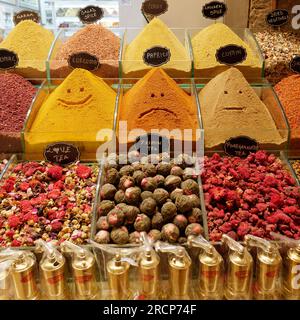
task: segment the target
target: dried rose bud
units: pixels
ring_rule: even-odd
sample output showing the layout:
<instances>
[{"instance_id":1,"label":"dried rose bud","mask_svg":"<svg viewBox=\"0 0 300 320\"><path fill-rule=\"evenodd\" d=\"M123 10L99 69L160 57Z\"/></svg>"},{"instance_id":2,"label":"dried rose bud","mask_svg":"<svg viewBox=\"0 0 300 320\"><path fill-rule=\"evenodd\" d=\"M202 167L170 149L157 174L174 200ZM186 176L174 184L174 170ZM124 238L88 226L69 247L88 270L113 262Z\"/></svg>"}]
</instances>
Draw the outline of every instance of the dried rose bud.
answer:
<instances>
[{"instance_id":1,"label":"dried rose bud","mask_svg":"<svg viewBox=\"0 0 300 320\"><path fill-rule=\"evenodd\" d=\"M127 176L122 176L119 183L119 189L123 190L124 191L129 188L135 186L135 181L133 177Z\"/></svg>"},{"instance_id":2,"label":"dried rose bud","mask_svg":"<svg viewBox=\"0 0 300 320\"><path fill-rule=\"evenodd\" d=\"M126 189L125 194L125 199L128 204L136 204L140 201L141 193L141 189L138 187L133 187Z\"/></svg>"},{"instance_id":3,"label":"dried rose bud","mask_svg":"<svg viewBox=\"0 0 300 320\"><path fill-rule=\"evenodd\" d=\"M150 230L151 226L151 221L149 217L147 215L143 214L139 214L136 219L135 224L134 222L134 227L136 231L143 232L143 231L148 232Z\"/></svg>"},{"instance_id":4,"label":"dried rose bud","mask_svg":"<svg viewBox=\"0 0 300 320\"><path fill-rule=\"evenodd\" d=\"M110 233L108 231L104 230L100 230L95 236L95 242L99 243L100 244L109 244L110 242Z\"/></svg>"},{"instance_id":5,"label":"dried rose bud","mask_svg":"<svg viewBox=\"0 0 300 320\"><path fill-rule=\"evenodd\" d=\"M153 215L152 220L152 228L155 229L161 230L161 229L163 225L164 220L162 214L160 212L157 212Z\"/></svg>"},{"instance_id":6,"label":"dried rose bud","mask_svg":"<svg viewBox=\"0 0 300 320\"><path fill-rule=\"evenodd\" d=\"M157 205L155 200L151 198L144 199L140 206L140 208L141 212L147 214L149 216L151 216L155 214Z\"/></svg>"},{"instance_id":7,"label":"dried rose bud","mask_svg":"<svg viewBox=\"0 0 300 320\"><path fill-rule=\"evenodd\" d=\"M136 185L141 185L142 180L145 178L146 178L146 176L144 172L140 170L136 171L135 171L133 175L133 177L135 180Z\"/></svg>"},{"instance_id":8,"label":"dried rose bud","mask_svg":"<svg viewBox=\"0 0 300 320\"><path fill-rule=\"evenodd\" d=\"M144 191L149 191L153 192L157 187L157 183L154 178L150 177L146 177L148 178L144 178L141 183L141 186Z\"/></svg>"},{"instance_id":9,"label":"dried rose bud","mask_svg":"<svg viewBox=\"0 0 300 320\"><path fill-rule=\"evenodd\" d=\"M117 204L120 203L124 203L126 201L125 198L125 192L122 190L120 190L116 192L114 199Z\"/></svg>"},{"instance_id":10,"label":"dried rose bud","mask_svg":"<svg viewBox=\"0 0 300 320\"><path fill-rule=\"evenodd\" d=\"M179 237L180 233L180 232L179 228L175 225L171 223L170 223L163 226L161 234L162 240L165 241L172 243L176 243Z\"/></svg>"},{"instance_id":11,"label":"dried rose bud","mask_svg":"<svg viewBox=\"0 0 300 320\"><path fill-rule=\"evenodd\" d=\"M187 218L183 215L179 214L174 217L173 223L181 230L185 230L188 224L188 222Z\"/></svg>"},{"instance_id":12,"label":"dried rose bud","mask_svg":"<svg viewBox=\"0 0 300 320\"><path fill-rule=\"evenodd\" d=\"M108 170L107 170L105 174L105 183L116 185L119 183L120 176L119 175L118 171L116 169L112 168Z\"/></svg>"},{"instance_id":13,"label":"dried rose bud","mask_svg":"<svg viewBox=\"0 0 300 320\"><path fill-rule=\"evenodd\" d=\"M103 216L99 217L99 218L96 224L98 230L109 230L110 226L109 225L108 220L106 216Z\"/></svg>"},{"instance_id":14,"label":"dried rose bud","mask_svg":"<svg viewBox=\"0 0 300 320\"><path fill-rule=\"evenodd\" d=\"M171 191L175 190L175 189L180 187L181 182L181 178L177 176L168 175L170 176L166 177L165 182L165 186L167 190Z\"/></svg>"},{"instance_id":15,"label":"dried rose bud","mask_svg":"<svg viewBox=\"0 0 300 320\"><path fill-rule=\"evenodd\" d=\"M149 191L144 191L141 193L141 197L142 201L148 198L153 198L153 193Z\"/></svg>"},{"instance_id":16,"label":"dried rose bud","mask_svg":"<svg viewBox=\"0 0 300 320\"><path fill-rule=\"evenodd\" d=\"M103 185L100 191L101 199L106 200L114 200L115 192L116 194L117 190L115 186L111 184L106 184L104 185Z\"/></svg>"},{"instance_id":17,"label":"dried rose bud","mask_svg":"<svg viewBox=\"0 0 300 320\"><path fill-rule=\"evenodd\" d=\"M184 213L185 213L192 210L193 208L193 204L190 200L188 196L182 195L184 196L178 196L175 203L177 208L179 212Z\"/></svg>"},{"instance_id":18,"label":"dried rose bud","mask_svg":"<svg viewBox=\"0 0 300 320\"><path fill-rule=\"evenodd\" d=\"M159 188L154 191L153 196L154 200L156 201L159 206L161 206L166 202L169 197L169 193L165 190L161 188Z\"/></svg>"},{"instance_id":19,"label":"dried rose bud","mask_svg":"<svg viewBox=\"0 0 300 320\"><path fill-rule=\"evenodd\" d=\"M185 231L186 238L187 237L188 237L192 235L195 236L203 235L204 233L203 227L199 224L197 223L193 223L189 225L188 225Z\"/></svg>"},{"instance_id":20,"label":"dried rose bud","mask_svg":"<svg viewBox=\"0 0 300 320\"><path fill-rule=\"evenodd\" d=\"M132 176L134 172L134 170L132 166L130 165L126 165L122 167L119 171L120 176Z\"/></svg>"},{"instance_id":21,"label":"dried rose bud","mask_svg":"<svg viewBox=\"0 0 300 320\"><path fill-rule=\"evenodd\" d=\"M107 216L108 222L110 227L117 227L122 225L124 221L125 216L123 211L117 207L114 208L114 209L109 212Z\"/></svg>"},{"instance_id":22,"label":"dried rose bud","mask_svg":"<svg viewBox=\"0 0 300 320\"><path fill-rule=\"evenodd\" d=\"M156 173L156 169L155 165L154 165L150 163L146 163L148 164L144 164L143 168L143 172L145 173L147 177L153 177L155 176L157 172Z\"/></svg>"},{"instance_id":23,"label":"dried rose bud","mask_svg":"<svg viewBox=\"0 0 300 320\"><path fill-rule=\"evenodd\" d=\"M172 219L176 216L177 212L177 209L174 203L170 202L168 202L164 204L161 209L161 213L165 222L172 221Z\"/></svg>"},{"instance_id":24,"label":"dried rose bud","mask_svg":"<svg viewBox=\"0 0 300 320\"><path fill-rule=\"evenodd\" d=\"M169 175L170 175L171 165L170 163L162 162L158 164L156 168L158 174L163 176L166 177Z\"/></svg>"},{"instance_id":25,"label":"dried rose bud","mask_svg":"<svg viewBox=\"0 0 300 320\"><path fill-rule=\"evenodd\" d=\"M187 179L181 183L181 189L182 189L184 194L187 195L193 195L191 194L199 195L199 187L198 183L191 179Z\"/></svg>"},{"instance_id":26,"label":"dried rose bud","mask_svg":"<svg viewBox=\"0 0 300 320\"><path fill-rule=\"evenodd\" d=\"M127 228L123 226L124 227L118 228L116 228L111 231L111 239L113 242L113 243L122 245L123 244L127 244L129 241L129 234Z\"/></svg>"},{"instance_id":27,"label":"dried rose bud","mask_svg":"<svg viewBox=\"0 0 300 320\"><path fill-rule=\"evenodd\" d=\"M173 202L175 202L177 197L180 196L184 195L183 194L183 190L181 189L177 188L171 193L170 197Z\"/></svg>"},{"instance_id":28,"label":"dried rose bud","mask_svg":"<svg viewBox=\"0 0 300 320\"><path fill-rule=\"evenodd\" d=\"M154 242L161 240L161 232L159 230L153 229L148 233L148 237Z\"/></svg>"}]
</instances>

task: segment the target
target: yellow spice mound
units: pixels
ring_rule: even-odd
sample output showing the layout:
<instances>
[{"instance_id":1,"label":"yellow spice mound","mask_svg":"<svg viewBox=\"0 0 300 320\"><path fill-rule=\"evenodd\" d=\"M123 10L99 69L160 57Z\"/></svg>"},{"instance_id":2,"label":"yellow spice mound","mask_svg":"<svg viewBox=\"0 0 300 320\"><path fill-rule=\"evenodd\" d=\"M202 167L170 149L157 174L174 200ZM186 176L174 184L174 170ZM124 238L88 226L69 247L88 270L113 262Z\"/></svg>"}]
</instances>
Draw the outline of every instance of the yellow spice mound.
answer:
<instances>
[{"instance_id":1,"label":"yellow spice mound","mask_svg":"<svg viewBox=\"0 0 300 320\"><path fill-rule=\"evenodd\" d=\"M0 45L0 47L13 51L18 55L19 59L19 68L28 68L28 67L42 71L46 69L46 62L50 48L54 39L53 33L40 25L30 20L24 20L15 26L14 28L3 41Z\"/></svg>"},{"instance_id":2,"label":"yellow spice mound","mask_svg":"<svg viewBox=\"0 0 300 320\"><path fill-rule=\"evenodd\" d=\"M116 95L115 91L102 80L86 70L80 69L75 69L50 95L40 108L26 137L27 143L32 146L40 144L60 141L91 142L96 141L97 132L101 129L112 129Z\"/></svg>"},{"instance_id":3,"label":"yellow spice mound","mask_svg":"<svg viewBox=\"0 0 300 320\"><path fill-rule=\"evenodd\" d=\"M213 79L201 90L199 96L202 116L205 133L205 145L208 149L217 146L223 143L229 138L244 135L255 139L260 143L281 145L286 140L281 136L271 115L266 105L260 99L239 70L235 68L230 68Z\"/></svg>"},{"instance_id":4,"label":"yellow spice mound","mask_svg":"<svg viewBox=\"0 0 300 320\"><path fill-rule=\"evenodd\" d=\"M215 23L205 28L193 37L192 41L193 53L194 51L195 67L197 69L202 69L215 67L221 65L216 59L216 52L219 48L227 45L232 44L244 47L247 52L247 59L238 65L247 66L260 67L259 59L252 50L247 43L242 40L239 36L223 23Z\"/></svg>"},{"instance_id":5,"label":"yellow spice mound","mask_svg":"<svg viewBox=\"0 0 300 320\"><path fill-rule=\"evenodd\" d=\"M123 64L124 72L127 73L140 70L151 69L152 67L144 63L143 58L144 52L149 49L156 46L161 46L170 49L171 55L170 61L162 66L164 68L171 68L189 73L191 66L191 61L186 49L173 32L158 18L154 18L139 34L127 47L125 53L125 58Z\"/></svg>"},{"instance_id":6,"label":"yellow spice mound","mask_svg":"<svg viewBox=\"0 0 300 320\"><path fill-rule=\"evenodd\" d=\"M153 129L167 129L171 131L175 129L191 129L196 130L198 126L197 109L192 97L179 87L176 82L172 79L160 68L156 68L148 72L146 76L136 83L125 95L122 102L120 110L119 120L127 121L128 129L130 131L134 129L142 129L149 133Z\"/></svg>"}]
</instances>

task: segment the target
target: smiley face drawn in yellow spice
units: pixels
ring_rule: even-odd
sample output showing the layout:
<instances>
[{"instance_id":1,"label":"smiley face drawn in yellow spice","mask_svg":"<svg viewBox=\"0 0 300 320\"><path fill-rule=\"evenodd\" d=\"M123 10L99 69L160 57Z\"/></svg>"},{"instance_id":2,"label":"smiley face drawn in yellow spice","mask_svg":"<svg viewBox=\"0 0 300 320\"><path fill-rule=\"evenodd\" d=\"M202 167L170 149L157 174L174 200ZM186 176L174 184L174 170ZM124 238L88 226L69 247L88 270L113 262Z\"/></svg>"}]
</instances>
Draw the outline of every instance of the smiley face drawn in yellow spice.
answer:
<instances>
[{"instance_id":1,"label":"smiley face drawn in yellow spice","mask_svg":"<svg viewBox=\"0 0 300 320\"><path fill-rule=\"evenodd\" d=\"M95 147L95 144L97 132L102 129L112 129L113 125L113 119L116 97L116 92L101 79L86 70L80 69L75 69L48 97L39 110L30 128L27 128L27 133L25 137L28 152L34 152L45 144L55 142L62 141L77 142L82 144L85 149L89 149L88 144L92 143L92 151Z\"/></svg>"}]
</instances>

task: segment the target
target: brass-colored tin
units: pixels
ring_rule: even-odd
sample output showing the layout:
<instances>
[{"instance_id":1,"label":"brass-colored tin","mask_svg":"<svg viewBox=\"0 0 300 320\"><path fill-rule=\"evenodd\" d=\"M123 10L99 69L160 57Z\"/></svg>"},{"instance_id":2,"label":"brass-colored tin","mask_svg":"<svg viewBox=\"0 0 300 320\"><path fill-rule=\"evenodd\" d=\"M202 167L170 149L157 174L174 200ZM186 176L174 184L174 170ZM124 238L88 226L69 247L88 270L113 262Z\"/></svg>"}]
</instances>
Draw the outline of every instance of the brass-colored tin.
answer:
<instances>
[{"instance_id":1,"label":"brass-colored tin","mask_svg":"<svg viewBox=\"0 0 300 320\"><path fill-rule=\"evenodd\" d=\"M157 298L159 291L159 286L160 276L159 269L160 259L154 250L149 249L144 253L142 253L141 258L139 262L139 272L141 287L141 294L147 299Z\"/></svg>"},{"instance_id":2,"label":"brass-colored tin","mask_svg":"<svg viewBox=\"0 0 300 320\"><path fill-rule=\"evenodd\" d=\"M117 300L124 300L128 299L130 295L129 288L129 272L130 264L126 261L122 260L121 256L118 253L114 258L107 263L107 269L109 289L110 289L112 299Z\"/></svg>"},{"instance_id":3,"label":"brass-colored tin","mask_svg":"<svg viewBox=\"0 0 300 320\"><path fill-rule=\"evenodd\" d=\"M300 298L300 244L298 247L294 248L290 248L287 252L286 258L284 260L284 296L286 299L293 300L299 300Z\"/></svg>"},{"instance_id":4,"label":"brass-colored tin","mask_svg":"<svg viewBox=\"0 0 300 320\"><path fill-rule=\"evenodd\" d=\"M189 257L185 253L184 249L179 249L177 254L170 254L168 262L169 262L170 280L170 291L171 299L189 299L189 291L190 271L191 261Z\"/></svg>"},{"instance_id":5,"label":"brass-colored tin","mask_svg":"<svg viewBox=\"0 0 300 320\"><path fill-rule=\"evenodd\" d=\"M38 288L36 282L35 275L36 261L32 253L23 252L12 264L11 273L14 286L15 300L35 300L39 298L39 293Z\"/></svg>"},{"instance_id":6,"label":"brass-colored tin","mask_svg":"<svg viewBox=\"0 0 300 320\"><path fill-rule=\"evenodd\" d=\"M83 251L82 253L76 254L72 262L72 267L73 275L75 286L75 294L76 298L81 299L92 299L96 297L98 293L98 288L96 278L96 269L95 264L96 262L94 256Z\"/></svg>"},{"instance_id":7,"label":"brass-colored tin","mask_svg":"<svg viewBox=\"0 0 300 320\"><path fill-rule=\"evenodd\" d=\"M67 298L67 288L65 276L65 258L61 255L57 256L53 251L40 261L40 272L43 285L45 293L45 298L52 300L62 300Z\"/></svg>"},{"instance_id":8,"label":"brass-colored tin","mask_svg":"<svg viewBox=\"0 0 300 320\"><path fill-rule=\"evenodd\" d=\"M227 300L247 300L251 299L251 290L253 271L253 261L252 257L246 248L226 235L222 235L222 241L228 245L230 249L228 254L227 261L227 267L225 281L225 286L224 295Z\"/></svg>"},{"instance_id":9,"label":"brass-colored tin","mask_svg":"<svg viewBox=\"0 0 300 320\"><path fill-rule=\"evenodd\" d=\"M11 283L10 278L11 280L10 274L8 269L0 267L0 300L8 300L11 298L10 293L10 285Z\"/></svg>"},{"instance_id":10,"label":"brass-colored tin","mask_svg":"<svg viewBox=\"0 0 300 320\"><path fill-rule=\"evenodd\" d=\"M269 241L252 235L245 235L245 242L248 246L253 247L257 247L256 269L254 289L254 298L258 300L269 300L280 299L281 293L281 275L282 259L280 254L278 248Z\"/></svg>"}]
</instances>

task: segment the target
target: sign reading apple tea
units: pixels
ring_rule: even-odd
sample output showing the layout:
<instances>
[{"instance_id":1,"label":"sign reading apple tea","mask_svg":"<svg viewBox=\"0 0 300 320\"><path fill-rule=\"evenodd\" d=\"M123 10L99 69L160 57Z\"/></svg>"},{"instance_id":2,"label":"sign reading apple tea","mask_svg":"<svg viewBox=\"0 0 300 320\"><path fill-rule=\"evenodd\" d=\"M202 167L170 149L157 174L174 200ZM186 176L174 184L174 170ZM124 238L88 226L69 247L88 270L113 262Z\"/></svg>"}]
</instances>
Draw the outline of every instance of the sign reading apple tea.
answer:
<instances>
[{"instance_id":1,"label":"sign reading apple tea","mask_svg":"<svg viewBox=\"0 0 300 320\"><path fill-rule=\"evenodd\" d=\"M217 1L213 1L206 4L202 7L202 13L205 18L211 19L215 20L220 18L224 16L225 15L227 11L227 7L225 3Z\"/></svg>"},{"instance_id":2,"label":"sign reading apple tea","mask_svg":"<svg viewBox=\"0 0 300 320\"><path fill-rule=\"evenodd\" d=\"M170 143L169 139L158 134L152 134L148 133L150 134L139 136L136 140L135 147L134 145L133 149L137 150L140 154L145 156L153 154L160 154L165 152L169 153Z\"/></svg>"},{"instance_id":3,"label":"sign reading apple tea","mask_svg":"<svg viewBox=\"0 0 300 320\"><path fill-rule=\"evenodd\" d=\"M145 63L146 64L150 66L157 67L161 66L169 62L171 57L171 54L170 49L164 47L158 46L157 46L149 49L144 52L143 59Z\"/></svg>"},{"instance_id":4,"label":"sign reading apple tea","mask_svg":"<svg viewBox=\"0 0 300 320\"><path fill-rule=\"evenodd\" d=\"M168 4L166 0L145 0L142 5L142 7L141 9L143 14L153 16L158 16L163 14L167 12L168 10Z\"/></svg>"},{"instance_id":5,"label":"sign reading apple tea","mask_svg":"<svg viewBox=\"0 0 300 320\"><path fill-rule=\"evenodd\" d=\"M232 44L230 44L220 48L216 51L216 59L219 63L231 66L234 65L241 63L246 60L247 56L247 52L245 48L241 46L239 46Z\"/></svg>"},{"instance_id":6,"label":"sign reading apple tea","mask_svg":"<svg viewBox=\"0 0 300 320\"><path fill-rule=\"evenodd\" d=\"M300 55L297 55L293 57L290 63L290 68L293 72L298 73L300 74Z\"/></svg>"},{"instance_id":7,"label":"sign reading apple tea","mask_svg":"<svg viewBox=\"0 0 300 320\"><path fill-rule=\"evenodd\" d=\"M71 144L65 143L57 143L49 145L48 145L44 151L44 158L48 161L52 163L56 163L62 165L68 165L77 161L80 159L80 154L79 149L75 146Z\"/></svg>"},{"instance_id":8,"label":"sign reading apple tea","mask_svg":"<svg viewBox=\"0 0 300 320\"><path fill-rule=\"evenodd\" d=\"M239 137L234 137L227 140L224 145L224 150L226 154L230 156L247 157L250 153L259 151L259 145L257 141L249 137L245 136L237 136Z\"/></svg>"},{"instance_id":9,"label":"sign reading apple tea","mask_svg":"<svg viewBox=\"0 0 300 320\"><path fill-rule=\"evenodd\" d=\"M18 65L19 61L18 55L14 52L6 49L0 49L0 70L6 70L14 68Z\"/></svg>"},{"instance_id":10,"label":"sign reading apple tea","mask_svg":"<svg viewBox=\"0 0 300 320\"><path fill-rule=\"evenodd\" d=\"M94 23L102 19L104 15L104 11L102 8L95 6L89 5L91 6L88 6L79 10L78 15L78 16L80 20L83 24L89 24Z\"/></svg>"},{"instance_id":11,"label":"sign reading apple tea","mask_svg":"<svg viewBox=\"0 0 300 320\"><path fill-rule=\"evenodd\" d=\"M89 71L94 71L98 69L99 69L100 65L99 59L97 57L86 52L79 52L73 54L69 56L68 63L71 68L80 68L85 69Z\"/></svg>"},{"instance_id":12,"label":"sign reading apple tea","mask_svg":"<svg viewBox=\"0 0 300 320\"><path fill-rule=\"evenodd\" d=\"M287 10L282 9L278 9L274 10L266 15L266 20L267 24L274 27L278 27L283 25L287 23L289 19L289 13Z\"/></svg>"},{"instance_id":13,"label":"sign reading apple tea","mask_svg":"<svg viewBox=\"0 0 300 320\"><path fill-rule=\"evenodd\" d=\"M19 24L22 21L27 20L31 20L37 23L41 22L40 21L40 18L37 12L26 10L24 10L19 12L14 15L13 20L15 25Z\"/></svg>"}]
</instances>

